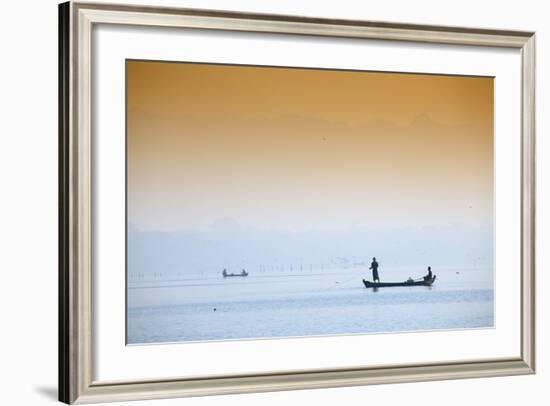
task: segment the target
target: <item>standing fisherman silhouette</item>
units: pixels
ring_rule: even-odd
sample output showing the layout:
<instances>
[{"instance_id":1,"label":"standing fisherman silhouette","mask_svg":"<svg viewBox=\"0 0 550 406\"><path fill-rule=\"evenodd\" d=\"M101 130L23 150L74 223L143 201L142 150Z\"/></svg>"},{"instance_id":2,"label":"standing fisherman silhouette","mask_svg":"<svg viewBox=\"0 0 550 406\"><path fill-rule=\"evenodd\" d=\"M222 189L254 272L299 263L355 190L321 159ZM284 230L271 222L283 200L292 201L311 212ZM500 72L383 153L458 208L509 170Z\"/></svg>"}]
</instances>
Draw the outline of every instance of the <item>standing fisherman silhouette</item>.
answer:
<instances>
[{"instance_id":1,"label":"standing fisherman silhouette","mask_svg":"<svg viewBox=\"0 0 550 406\"><path fill-rule=\"evenodd\" d=\"M372 269L373 281L374 282L380 282L378 271L379 264L377 262L375 257L373 257L373 260L369 269Z\"/></svg>"}]
</instances>

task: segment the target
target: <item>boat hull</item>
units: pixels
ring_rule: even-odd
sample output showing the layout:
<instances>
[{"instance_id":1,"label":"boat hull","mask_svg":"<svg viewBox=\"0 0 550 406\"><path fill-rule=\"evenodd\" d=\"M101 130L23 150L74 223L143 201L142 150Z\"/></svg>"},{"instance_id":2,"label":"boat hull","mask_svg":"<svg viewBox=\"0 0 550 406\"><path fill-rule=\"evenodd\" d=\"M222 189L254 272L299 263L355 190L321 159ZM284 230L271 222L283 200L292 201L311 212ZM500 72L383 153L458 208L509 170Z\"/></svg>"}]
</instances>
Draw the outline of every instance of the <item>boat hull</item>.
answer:
<instances>
[{"instance_id":1,"label":"boat hull","mask_svg":"<svg viewBox=\"0 0 550 406\"><path fill-rule=\"evenodd\" d=\"M435 274L431 279L427 280L408 282L392 282L374 283L363 279L363 282L366 288L392 287L396 287L419 286L431 286L437 278Z\"/></svg>"}]
</instances>

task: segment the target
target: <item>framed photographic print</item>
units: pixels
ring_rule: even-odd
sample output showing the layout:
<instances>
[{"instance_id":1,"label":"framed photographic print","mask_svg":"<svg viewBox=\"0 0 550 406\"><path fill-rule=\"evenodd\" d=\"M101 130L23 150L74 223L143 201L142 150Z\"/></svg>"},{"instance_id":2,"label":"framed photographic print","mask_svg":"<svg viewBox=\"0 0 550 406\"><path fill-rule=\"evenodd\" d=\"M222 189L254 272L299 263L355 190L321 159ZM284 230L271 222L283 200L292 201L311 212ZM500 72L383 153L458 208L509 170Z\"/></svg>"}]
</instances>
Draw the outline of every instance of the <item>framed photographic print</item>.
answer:
<instances>
[{"instance_id":1,"label":"framed photographic print","mask_svg":"<svg viewBox=\"0 0 550 406\"><path fill-rule=\"evenodd\" d=\"M59 397L65 403L143 399L526 374L534 373L534 203L534 33L199 10L68 2L59 7L60 240Z\"/></svg>"}]
</instances>

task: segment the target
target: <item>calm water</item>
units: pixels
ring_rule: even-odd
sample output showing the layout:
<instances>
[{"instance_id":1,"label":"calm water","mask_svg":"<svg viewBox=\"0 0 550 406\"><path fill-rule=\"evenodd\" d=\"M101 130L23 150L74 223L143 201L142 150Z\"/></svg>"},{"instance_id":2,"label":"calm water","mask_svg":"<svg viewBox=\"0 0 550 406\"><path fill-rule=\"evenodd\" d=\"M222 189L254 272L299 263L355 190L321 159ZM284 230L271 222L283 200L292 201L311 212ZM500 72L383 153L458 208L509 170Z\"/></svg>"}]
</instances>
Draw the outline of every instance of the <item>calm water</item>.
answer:
<instances>
[{"instance_id":1,"label":"calm water","mask_svg":"<svg viewBox=\"0 0 550 406\"><path fill-rule=\"evenodd\" d=\"M363 269L315 270L300 272L251 272L247 278L222 278L221 274L199 275L181 278L164 274L165 279L130 281L128 287L128 344L213 340L348 334L494 327L493 274L490 268L458 268L434 269L437 279L433 287L406 287L366 289L360 279L371 279L370 274ZM402 269L381 269L381 281L400 281L423 275L423 271Z\"/></svg>"}]
</instances>

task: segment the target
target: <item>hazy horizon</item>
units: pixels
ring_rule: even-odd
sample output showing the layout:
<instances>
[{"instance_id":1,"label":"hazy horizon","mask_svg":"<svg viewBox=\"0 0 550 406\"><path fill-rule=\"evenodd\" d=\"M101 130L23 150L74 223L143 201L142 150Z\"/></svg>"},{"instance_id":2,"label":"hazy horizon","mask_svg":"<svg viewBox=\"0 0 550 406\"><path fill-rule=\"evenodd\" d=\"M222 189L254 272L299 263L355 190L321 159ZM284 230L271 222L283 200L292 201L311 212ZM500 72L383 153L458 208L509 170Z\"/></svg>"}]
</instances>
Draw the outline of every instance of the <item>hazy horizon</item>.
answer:
<instances>
[{"instance_id":1,"label":"hazy horizon","mask_svg":"<svg viewBox=\"0 0 550 406\"><path fill-rule=\"evenodd\" d=\"M245 227L226 219L205 230L155 231L140 230L129 224L128 243L128 268L131 276L138 274L145 276L170 275L180 277L189 274L219 274L224 267L230 271L239 271L244 268L256 275L259 271L276 272L327 271L334 269L362 268L364 276L368 274L368 267L373 256L377 257L383 269L404 267L415 268L420 275L429 265L436 269L452 266L470 268L482 267L493 269L493 229L488 227L447 226L441 227L351 227L338 230L276 231L263 230Z\"/></svg>"}]
</instances>

